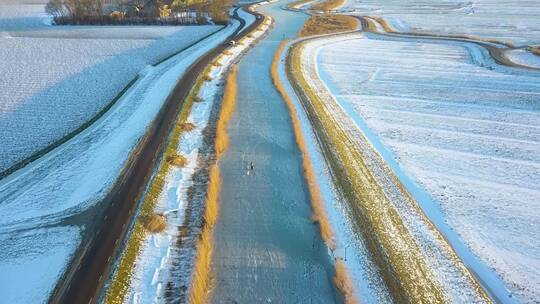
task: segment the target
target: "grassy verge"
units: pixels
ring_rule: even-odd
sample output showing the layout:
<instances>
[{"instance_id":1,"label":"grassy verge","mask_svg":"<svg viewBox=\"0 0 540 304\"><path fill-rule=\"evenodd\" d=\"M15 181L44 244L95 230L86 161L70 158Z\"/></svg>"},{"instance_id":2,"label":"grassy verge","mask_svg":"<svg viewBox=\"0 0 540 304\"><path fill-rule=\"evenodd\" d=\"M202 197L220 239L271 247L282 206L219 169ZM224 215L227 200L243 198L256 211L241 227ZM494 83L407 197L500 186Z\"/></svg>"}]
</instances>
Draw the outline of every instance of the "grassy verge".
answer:
<instances>
[{"instance_id":1,"label":"grassy verge","mask_svg":"<svg viewBox=\"0 0 540 304\"><path fill-rule=\"evenodd\" d=\"M204 81L204 76L209 74L210 70L209 65L198 78L185 101L179 116L178 121L172 132L164 154L159 164L158 170L152 180L143 200L140 211L135 222L132 232L114 275L108 288L105 298L105 302L117 304L123 303L131 281L132 273L136 259L140 251L146 236L150 231L145 227L148 219L155 217L154 210L165 183L166 178L171 168L176 165L174 160L178 158L177 147L180 139L183 132L189 132L186 121L193 104L198 99L197 95Z\"/></svg>"},{"instance_id":2,"label":"grassy verge","mask_svg":"<svg viewBox=\"0 0 540 304\"><path fill-rule=\"evenodd\" d=\"M213 229L218 217L219 210L219 206L218 202L221 182L218 164L216 163L211 167L209 177L209 184L205 201L204 222L200 238L197 245L197 254L194 267L189 294L190 303L195 304L201 304L206 303L211 285L211 266L213 251ZM226 85L216 129L215 150L217 159L226 149L228 144L226 128L235 109L236 105L237 83L236 85L237 70L234 66L227 77Z\"/></svg>"},{"instance_id":3,"label":"grassy verge","mask_svg":"<svg viewBox=\"0 0 540 304\"><path fill-rule=\"evenodd\" d=\"M205 201L204 223L199 240L197 244L197 254L193 268L189 297L191 304L201 304L206 303L207 298L211 285L211 265L213 253L213 228L215 224L219 210L218 200L221 183L218 164L215 164L210 168L208 189Z\"/></svg>"},{"instance_id":4,"label":"grassy verge","mask_svg":"<svg viewBox=\"0 0 540 304\"><path fill-rule=\"evenodd\" d=\"M312 164L301 128L301 124L293 103L290 97L287 93L279 77L278 71L279 59L285 45L288 41L282 41L279 46L273 58L271 69L271 74L273 83L288 107L293 127L293 131L297 145L302 154L304 175L309 192L313 212L312 219L319 224L320 232L323 239L327 245L331 250L335 250L335 241L334 233L325 208L324 203L316 177L315 171ZM346 303L351 304L359 302L355 296L352 284L343 262L338 259L335 264L336 270L334 281L336 288L341 291L344 296Z\"/></svg>"},{"instance_id":5,"label":"grassy verge","mask_svg":"<svg viewBox=\"0 0 540 304\"><path fill-rule=\"evenodd\" d=\"M233 68L230 73L227 79L227 84L225 89L219 117L216 128L215 151L218 158L226 149L228 145L228 137L226 129L229 122L236 107L237 84L236 83L236 68Z\"/></svg>"},{"instance_id":6,"label":"grassy verge","mask_svg":"<svg viewBox=\"0 0 540 304\"><path fill-rule=\"evenodd\" d=\"M358 26L358 20L350 16L342 15L335 15L328 14L324 15L312 15L305 23L298 36L305 37L326 34L336 33L355 30Z\"/></svg>"},{"instance_id":7,"label":"grassy verge","mask_svg":"<svg viewBox=\"0 0 540 304\"><path fill-rule=\"evenodd\" d=\"M448 300L432 271L428 266L420 249L402 221L398 212L387 198L364 161L362 152L336 118L329 107L311 87L302 72L301 63L302 42L293 48L288 57L288 72L294 87L304 104L315 131L322 140L322 148L331 166L340 187L349 202L357 224L362 232L372 256L377 264L390 291L395 301L401 303L444 303Z\"/></svg>"}]
</instances>

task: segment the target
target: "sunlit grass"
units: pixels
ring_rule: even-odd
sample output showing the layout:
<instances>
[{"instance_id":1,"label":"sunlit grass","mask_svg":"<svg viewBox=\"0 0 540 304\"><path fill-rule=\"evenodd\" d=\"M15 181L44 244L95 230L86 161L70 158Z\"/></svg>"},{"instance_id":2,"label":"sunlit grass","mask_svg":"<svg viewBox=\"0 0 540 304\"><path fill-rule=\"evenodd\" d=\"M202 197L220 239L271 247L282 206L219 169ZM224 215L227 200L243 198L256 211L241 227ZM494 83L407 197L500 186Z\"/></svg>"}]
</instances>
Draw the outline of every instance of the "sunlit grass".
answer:
<instances>
[{"instance_id":1,"label":"sunlit grass","mask_svg":"<svg viewBox=\"0 0 540 304\"><path fill-rule=\"evenodd\" d=\"M159 214L154 214L148 218L142 219L145 228L149 231L153 233L158 233L164 231L167 226L167 222L166 219L163 215Z\"/></svg>"},{"instance_id":2,"label":"sunlit grass","mask_svg":"<svg viewBox=\"0 0 540 304\"><path fill-rule=\"evenodd\" d=\"M183 131L188 132L193 130L195 127L196 126L192 123L186 122L181 122L179 125L179 126L182 132Z\"/></svg>"},{"instance_id":3,"label":"sunlit grass","mask_svg":"<svg viewBox=\"0 0 540 304\"><path fill-rule=\"evenodd\" d=\"M167 162L171 165L178 167L184 167L187 163L187 159L182 155L181 155L174 153L175 154L168 155L166 158Z\"/></svg>"},{"instance_id":4,"label":"sunlit grass","mask_svg":"<svg viewBox=\"0 0 540 304\"><path fill-rule=\"evenodd\" d=\"M237 86L236 79L236 75L237 71L235 67L233 67L230 72L228 76L225 89L221 106L221 110L216 127L215 152L218 157L224 152L228 145L227 126L234 112L236 105Z\"/></svg>"},{"instance_id":5,"label":"sunlit grass","mask_svg":"<svg viewBox=\"0 0 540 304\"><path fill-rule=\"evenodd\" d=\"M345 299L345 303L350 304L357 304L358 302L354 292L354 288L344 263L341 259L337 258L335 262L335 270L334 283L338 290L340 290L343 295Z\"/></svg>"},{"instance_id":6,"label":"sunlit grass","mask_svg":"<svg viewBox=\"0 0 540 304\"><path fill-rule=\"evenodd\" d=\"M332 15L329 14L325 15L312 15L305 23L299 34L299 36L303 37L326 34L336 33L355 30L358 26L358 20L350 16L342 15Z\"/></svg>"},{"instance_id":7,"label":"sunlit grass","mask_svg":"<svg viewBox=\"0 0 540 304\"><path fill-rule=\"evenodd\" d=\"M205 202L205 209L203 217L204 221L200 238L197 244L197 254L193 270L189 295L190 303L197 304L201 304L206 303L211 284L211 268L213 249L213 229L217 220L219 212L219 195L221 183L218 163L216 163L210 168L207 192ZM226 150L228 142L226 128L235 109L236 105L237 83L236 85L237 71L237 67L232 67L228 75L220 112L216 126L215 149L217 159Z\"/></svg>"},{"instance_id":8,"label":"sunlit grass","mask_svg":"<svg viewBox=\"0 0 540 304\"><path fill-rule=\"evenodd\" d=\"M211 81L212 79L213 78L209 75L207 74L205 75L204 75L202 79L204 80L202 81Z\"/></svg>"},{"instance_id":9,"label":"sunlit grass","mask_svg":"<svg viewBox=\"0 0 540 304\"><path fill-rule=\"evenodd\" d=\"M217 219L219 208L218 201L219 197L220 185L221 184L218 165L216 164L210 168L209 181L207 193L205 201L204 223L199 240L197 244L197 254L193 268L190 290L190 303L195 304L201 304L206 303L209 290L211 286L211 266L213 250L213 228Z\"/></svg>"}]
</instances>

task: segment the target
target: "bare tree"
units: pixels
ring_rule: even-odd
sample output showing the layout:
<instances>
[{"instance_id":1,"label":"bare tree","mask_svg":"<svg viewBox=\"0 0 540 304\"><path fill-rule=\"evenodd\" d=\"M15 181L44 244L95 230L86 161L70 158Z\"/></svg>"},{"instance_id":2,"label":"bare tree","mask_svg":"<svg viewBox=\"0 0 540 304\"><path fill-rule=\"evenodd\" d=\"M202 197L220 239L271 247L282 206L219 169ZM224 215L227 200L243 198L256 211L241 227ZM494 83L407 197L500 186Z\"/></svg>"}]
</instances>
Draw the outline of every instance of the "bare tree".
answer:
<instances>
[{"instance_id":1,"label":"bare tree","mask_svg":"<svg viewBox=\"0 0 540 304\"><path fill-rule=\"evenodd\" d=\"M99 16L103 14L103 0L50 0L46 6L46 12L53 16L57 17L66 15L77 18L87 16Z\"/></svg>"},{"instance_id":2,"label":"bare tree","mask_svg":"<svg viewBox=\"0 0 540 304\"><path fill-rule=\"evenodd\" d=\"M207 5L207 10L210 15L212 19L215 23L225 23L229 21L229 11L232 5L232 1L230 0L210 0Z\"/></svg>"},{"instance_id":3,"label":"bare tree","mask_svg":"<svg viewBox=\"0 0 540 304\"><path fill-rule=\"evenodd\" d=\"M46 13L54 17L59 17L64 16L64 10L63 1L61 0L51 0L46 4L45 9Z\"/></svg>"}]
</instances>

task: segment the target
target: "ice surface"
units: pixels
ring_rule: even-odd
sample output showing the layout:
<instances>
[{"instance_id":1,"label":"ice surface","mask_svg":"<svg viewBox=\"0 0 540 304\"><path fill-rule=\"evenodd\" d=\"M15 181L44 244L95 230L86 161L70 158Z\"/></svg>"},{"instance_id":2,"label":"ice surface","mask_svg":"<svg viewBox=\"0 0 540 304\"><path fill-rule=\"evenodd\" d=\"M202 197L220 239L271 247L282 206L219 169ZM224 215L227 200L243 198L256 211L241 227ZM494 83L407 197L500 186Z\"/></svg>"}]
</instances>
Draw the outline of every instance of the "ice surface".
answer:
<instances>
[{"instance_id":1,"label":"ice surface","mask_svg":"<svg viewBox=\"0 0 540 304\"><path fill-rule=\"evenodd\" d=\"M499 273L510 289L521 301L532 302L540 297L540 242L537 236L540 231L540 111L540 74L503 67L495 64L480 47L470 44L411 41L400 39L385 40L369 34L364 36L352 35L321 45L318 59L319 71L332 93L354 111L381 140L407 175L431 196L442 209L448 223L479 258Z\"/></svg>"}]
</instances>

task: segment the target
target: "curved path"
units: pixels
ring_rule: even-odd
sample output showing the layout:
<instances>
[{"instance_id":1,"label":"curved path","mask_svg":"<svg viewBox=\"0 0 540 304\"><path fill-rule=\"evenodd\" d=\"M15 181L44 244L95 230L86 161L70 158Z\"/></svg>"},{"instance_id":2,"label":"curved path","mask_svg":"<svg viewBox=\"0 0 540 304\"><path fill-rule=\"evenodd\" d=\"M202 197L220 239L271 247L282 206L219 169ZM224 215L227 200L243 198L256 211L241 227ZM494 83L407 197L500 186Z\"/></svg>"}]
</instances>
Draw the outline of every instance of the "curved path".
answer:
<instances>
[{"instance_id":1,"label":"curved path","mask_svg":"<svg viewBox=\"0 0 540 304\"><path fill-rule=\"evenodd\" d=\"M275 19L274 29L253 48L239 63L237 109L228 128L230 146L219 162L222 179L222 188L220 196L220 214L214 230L215 241L213 266L215 270L212 303L334 303L343 301L332 282L334 271L333 263L319 233L318 227L310 221L311 207L302 169L302 157L295 141L288 109L273 85L270 74L270 64L281 40L295 37L307 17L305 14L283 10L279 7L287 3L265 5L261 10ZM250 162L254 162L254 169L248 176L247 169Z\"/></svg>"},{"instance_id":2,"label":"curved path","mask_svg":"<svg viewBox=\"0 0 540 304\"><path fill-rule=\"evenodd\" d=\"M179 82L161 110L145 137L147 139L143 146L135 153L137 157L133 161L118 179L113 190L105 199L110 205L99 225L101 227L93 237L79 252L64 279L60 281L49 301L51 303L92 303L97 302L100 291L111 270L114 260L118 254L137 206L138 201L141 196L166 142L173 125L186 97L198 76L211 61L225 49L231 40L237 40L244 36L246 32L239 33L245 27L245 22L235 11L234 18L240 21L240 25L226 41L202 57L192 65ZM255 22L248 27L253 30L263 19L258 17Z\"/></svg>"}]
</instances>

